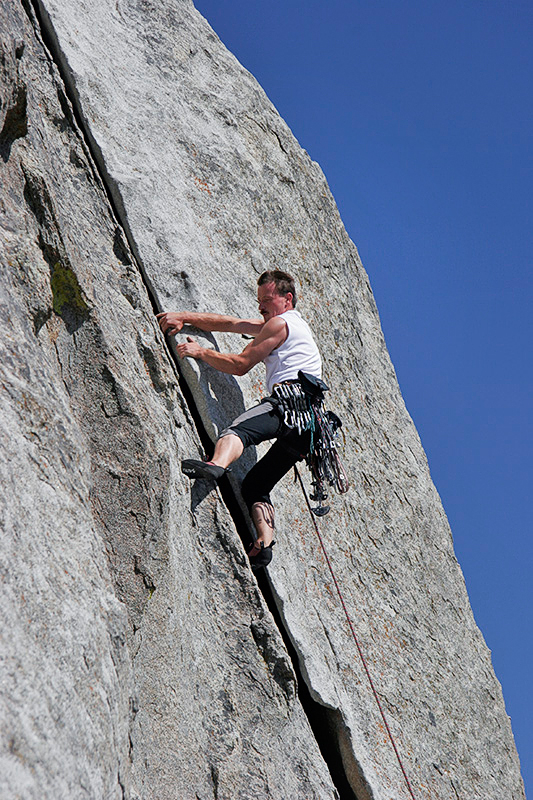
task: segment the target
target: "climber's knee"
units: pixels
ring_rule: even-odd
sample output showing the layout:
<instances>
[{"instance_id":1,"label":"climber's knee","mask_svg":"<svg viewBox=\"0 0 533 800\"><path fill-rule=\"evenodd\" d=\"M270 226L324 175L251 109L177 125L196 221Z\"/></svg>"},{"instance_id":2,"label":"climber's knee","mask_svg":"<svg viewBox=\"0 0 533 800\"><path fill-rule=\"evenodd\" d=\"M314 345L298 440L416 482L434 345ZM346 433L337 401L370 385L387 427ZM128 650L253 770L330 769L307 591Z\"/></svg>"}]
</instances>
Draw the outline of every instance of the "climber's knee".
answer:
<instances>
[{"instance_id":1,"label":"climber's knee","mask_svg":"<svg viewBox=\"0 0 533 800\"><path fill-rule=\"evenodd\" d=\"M252 512L252 507L257 503L265 503L272 506L269 493L263 490L257 481L257 475L254 475L254 470L253 470L247 474L242 482L241 491L243 499L250 512Z\"/></svg>"}]
</instances>

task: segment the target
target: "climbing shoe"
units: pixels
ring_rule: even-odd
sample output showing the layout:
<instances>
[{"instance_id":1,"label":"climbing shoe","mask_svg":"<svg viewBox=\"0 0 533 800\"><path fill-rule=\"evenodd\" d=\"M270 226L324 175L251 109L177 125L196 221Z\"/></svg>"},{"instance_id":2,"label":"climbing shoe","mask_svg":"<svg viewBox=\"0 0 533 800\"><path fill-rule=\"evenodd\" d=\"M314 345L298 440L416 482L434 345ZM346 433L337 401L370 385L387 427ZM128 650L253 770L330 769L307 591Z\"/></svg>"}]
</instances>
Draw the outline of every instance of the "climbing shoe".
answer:
<instances>
[{"instance_id":1,"label":"climbing shoe","mask_svg":"<svg viewBox=\"0 0 533 800\"><path fill-rule=\"evenodd\" d=\"M190 478L207 478L217 481L225 474L227 470L220 466L211 463L193 459L186 459L181 462L181 468L183 473Z\"/></svg>"},{"instance_id":2,"label":"climbing shoe","mask_svg":"<svg viewBox=\"0 0 533 800\"><path fill-rule=\"evenodd\" d=\"M263 541L255 541L249 548L247 552L251 567L254 572L267 566L272 561L272 548L276 542L272 541L266 548Z\"/></svg>"}]
</instances>

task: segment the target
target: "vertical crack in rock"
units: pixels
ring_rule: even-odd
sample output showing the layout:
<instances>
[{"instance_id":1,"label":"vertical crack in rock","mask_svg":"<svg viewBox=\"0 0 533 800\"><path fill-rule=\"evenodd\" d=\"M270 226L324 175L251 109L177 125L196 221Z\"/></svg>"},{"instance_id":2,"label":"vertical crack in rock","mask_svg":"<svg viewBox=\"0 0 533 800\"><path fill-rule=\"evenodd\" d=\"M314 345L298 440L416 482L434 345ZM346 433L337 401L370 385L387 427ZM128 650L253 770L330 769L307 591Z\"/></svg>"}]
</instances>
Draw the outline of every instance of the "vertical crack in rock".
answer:
<instances>
[{"instance_id":1,"label":"vertical crack in rock","mask_svg":"<svg viewBox=\"0 0 533 800\"><path fill-rule=\"evenodd\" d=\"M107 170L104 157L86 122L79 96L67 63L58 41L54 28L47 11L39 0L24 0L23 5L35 29L40 35L43 44L57 68L64 84L65 96L58 92L58 99L67 119L79 129L90 157L89 162L95 165L97 171L95 174L107 197L116 219L120 224L149 292L150 299L155 309L153 288L142 264L135 241L129 226L127 216L120 193L114 181ZM115 240L115 244L125 256L126 251L119 235Z\"/></svg>"},{"instance_id":2,"label":"vertical crack in rock","mask_svg":"<svg viewBox=\"0 0 533 800\"><path fill-rule=\"evenodd\" d=\"M265 572L257 572L256 576L257 582L283 640L297 678L297 688L299 700L305 712L323 758L328 767L333 782L339 794L340 800L374 800L374 796L360 766L354 757L341 712L335 709L330 709L313 699L300 665L299 656L276 604L269 580ZM224 478L218 483L226 506L234 521L238 533L245 544L250 541L250 531L240 505L228 478ZM208 450L211 445L191 396L188 401L204 446ZM269 657L268 648L264 646L262 632L260 626L255 626L251 632L266 661ZM278 666L283 670L283 665L275 663L272 676L280 683L289 676L277 675Z\"/></svg>"},{"instance_id":3,"label":"vertical crack in rock","mask_svg":"<svg viewBox=\"0 0 533 800\"><path fill-rule=\"evenodd\" d=\"M291 641L275 602L267 575L258 574L258 584L282 637L297 678L298 696L325 762L341 800L372 800L373 796L359 766L353 757L350 747L343 747L343 730L345 726L339 711L327 708L313 699L299 665L298 653ZM128 254L128 245L145 285L154 313L160 310L150 281L143 267L119 192L108 172L101 152L85 121L79 98L48 15L39 0L31 0L23 5L63 80L66 97L60 93L59 100L67 118L72 119L73 126L78 128L97 171L95 175L104 189L118 224L115 234L114 252L123 263L131 263ZM50 280L55 310L73 331L87 315L89 310L71 269L61 258L61 244L42 241L39 245L50 268ZM25 86L19 86L15 91L0 131L0 154L4 160L8 159L12 143L27 132ZM167 347L167 352L176 369L180 389L206 453L212 449L212 442L206 430L191 390L172 351ZM225 477L219 485L222 498L244 543L248 543L251 537L249 525L229 480ZM27 200L37 218L53 216L53 210L37 177L30 170L25 171ZM258 648L267 662L272 656L277 662L271 666L273 678L284 690L293 680L286 667L270 650L265 633L256 626L252 632ZM153 590L153 585L142 572L148 591ZM216 796L216 775L212 776ZM135 297L129 301L135 306ZM124 787L119 783L123 796Z\"/></svg>"},{"instance_id":4,"label":"vertical crack in rock","mask_svg":"<svg viewBox=\"0 0 533 800\"><path fill-rule=\"evenodd\" d=\"M332 780L339 794L340 800L373 800L373 795L370 791L359 764L354 761L350 746L343 748L342 735L345 728L341 713L337 710L328 708L314 700L300 668L298 654L288 634L274 599L271 587L266 575L258 573L258 583L283 639L297 676L298 696L303 707L324 760L328 766ZM347 769L347 759L353 762L351 769Z\"/></svg>"}]
</instances>

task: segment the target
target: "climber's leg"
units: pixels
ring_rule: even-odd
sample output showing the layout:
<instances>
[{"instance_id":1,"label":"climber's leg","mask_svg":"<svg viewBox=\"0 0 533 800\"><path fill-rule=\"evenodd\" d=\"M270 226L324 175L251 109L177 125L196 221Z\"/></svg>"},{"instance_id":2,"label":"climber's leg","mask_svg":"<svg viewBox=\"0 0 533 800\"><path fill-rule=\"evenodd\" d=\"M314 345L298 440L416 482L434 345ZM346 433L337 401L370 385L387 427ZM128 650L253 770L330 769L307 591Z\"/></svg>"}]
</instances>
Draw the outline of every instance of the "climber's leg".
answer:
<instances>
[{"instance_id":1,"label":"climber's leg","mask_svg":"<svg viewBox=\"0 0 533 800\"><path fill-rule=\"evenodd\" d=\"M257 535L256 543L262 541L265 546L269 546L272 542L274 530L274 508L270 502L259 501L252 504L250 511L254 525L256 529Z\"/></svg>"},{"instance_id":2,"label":"climber's leg","mask_svg":"<svg viewBox=\"0 0 533 800\"><path fill-rule=\"evenodd\" d=\"M263 402L243 413L227 428L221 432L216 443L212 459L206 463L196 459L187 459L182 462L182 470L189 478L210 478L218 480L232 463L240 457L245 447L258 444L263 441L275 438L284 426L273 405L267 401Z\"/></svg>"},{"instance_id":3,"label":"climber's leg","mask_svg":"<svg viewBox=\"0 0 533 800\"><path fill-rule=\"evenodd\" d=\"M221 467L226 468L241 456L244 449L243 441L237 434L229 432L217 440L214 453L209 463L217 465Z\"/></svg>"},{"instance_id":4,"label":"climber's leg","mask_svg":"<svg viewBox=\"0 0 533 800\"><path fill-rule=\"evenodd\" d=\"M256 529L257 537L253 549L249 553L253 565L252 557L262 549L271 547L274 531L274 510L270 496L270 492L276 484L305 454L309 448L310 433L299 434L295 431L288 431L285 435L281 436L245 476L241 488L243 498L250 511Z\"/></svg>"}]
</instances>

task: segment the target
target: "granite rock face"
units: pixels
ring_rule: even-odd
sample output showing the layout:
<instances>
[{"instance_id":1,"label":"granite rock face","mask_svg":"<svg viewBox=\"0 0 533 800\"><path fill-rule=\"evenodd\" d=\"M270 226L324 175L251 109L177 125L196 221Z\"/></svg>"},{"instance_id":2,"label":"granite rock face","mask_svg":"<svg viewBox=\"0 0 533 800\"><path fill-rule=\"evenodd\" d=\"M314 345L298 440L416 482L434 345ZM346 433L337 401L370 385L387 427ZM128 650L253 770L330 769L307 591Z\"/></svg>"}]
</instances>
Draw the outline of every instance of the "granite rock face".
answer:
<instances>
[{"instance_id":1,"label":"granite rock face","mask_svg":"<svg viewBox=\"0 0 533 800\"><path fill-rule=\"evenodd\" d=\"M211 438L263 392L261 368L238 380L193 362L176 365L154 321L154 311L187 309L255 316L256 275L273 266L294 272L302 291L298 307L309 320L323 353L332 406L344 421L350 490L319 525L416 799L520 800L524 795L511 729L485 643L474 621L446 518L389 360L368 280L319 168L301 148L251 75L240 66L188 0L41 0L2 7L0 141L1 207L2 414L2 745L0 777L1 796L36 798L115 797L180 800L200 798L336 798L326 758L342 798L407 800L411 796L386 732L303 502L289 475L275 490L279 540L265 590L277 604L269 609L248 567L239 535L238 480L259 454L247 453L225 493L232 517L217 490L182 478L179 460L203 452L192 416ZM201 334L201 339L227 352L246 345L237 336ZM296 661L293 665L270 611L274 612Z\"/></svg>"},{"instance_id":2,"label":"granite rock face","mask_svg":"<svg viewBox=\"0 0 533 800\"><path fill-rule=\"evenodd\" d=\"M76 122L59 75L21 5L1 9L2 135L1 275L2 351L1 470L2 576L0 794L4 798L205 798L336 797L335 791L296 693L294 672L281 639L250 572L244 549L218 494L190 496L189 484L179 471L179 458L200 447L139 271Z\"/></svg>"}]
</instances>

